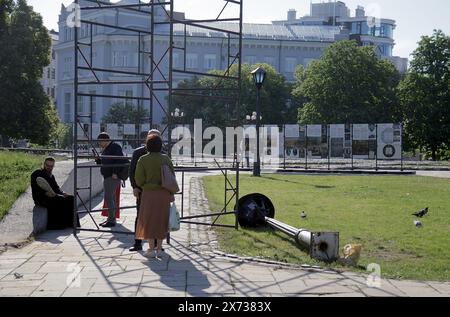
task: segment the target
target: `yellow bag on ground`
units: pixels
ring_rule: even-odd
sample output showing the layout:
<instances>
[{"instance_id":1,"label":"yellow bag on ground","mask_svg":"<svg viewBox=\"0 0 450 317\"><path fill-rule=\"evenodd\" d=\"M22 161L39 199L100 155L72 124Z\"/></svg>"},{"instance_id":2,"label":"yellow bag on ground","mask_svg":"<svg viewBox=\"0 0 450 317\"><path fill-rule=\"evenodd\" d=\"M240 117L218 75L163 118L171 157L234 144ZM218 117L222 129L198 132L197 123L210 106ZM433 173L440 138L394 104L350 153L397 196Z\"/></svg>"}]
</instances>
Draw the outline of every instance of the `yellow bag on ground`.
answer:
<instances>
[{"instance_id":1,"label":"yellow bag on ground","mask_svg":"<svg viewBox=\"0 0 450 317\"><path fill-rule=\"evenodd\" d=\"M362 245L358 244L347 244L344 248L344 263L350 266L356 266L359 260L361 253L362 249Z\"/></svg>"}]
</instances>

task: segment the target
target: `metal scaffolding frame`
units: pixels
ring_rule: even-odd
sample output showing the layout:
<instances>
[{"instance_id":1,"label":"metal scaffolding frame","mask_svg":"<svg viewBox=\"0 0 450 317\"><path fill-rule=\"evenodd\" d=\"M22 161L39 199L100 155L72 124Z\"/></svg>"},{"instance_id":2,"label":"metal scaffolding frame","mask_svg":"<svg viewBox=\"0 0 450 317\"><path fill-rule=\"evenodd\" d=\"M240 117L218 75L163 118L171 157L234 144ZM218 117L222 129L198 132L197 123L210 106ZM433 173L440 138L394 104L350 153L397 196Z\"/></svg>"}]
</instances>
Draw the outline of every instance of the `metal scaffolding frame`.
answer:
<instances>
[{"instance_id":1,"label":"metal scaffolding frame","mask_svg":"<svg viewBox=\"0 0 450 317\"><path fill-rule=\"evenodd\" d=\"M99 155L96 149L93 133L93 98L111 98L137 101L138 111L142 108L145 102L149 102L149 117L138 119L136 139L112 139L112 141L140 141L141 123L147 123L154 128L154 107L160 107L166 118L165 127L161 134L168 136L166 142L169 156L172 148L172 140L171 136L174 124L170 111L173 107L173 95L197 96L201 98L225 98L221 96L213 96L212 91L221 91L218 87L206 89L201 87L190 89L176 89L174 82L174 74L183 74L189 76L211 76L235 83L227 98L235 101L238 114L241 100L241 83L243 14L243 0L224 0L224 5L218 16L213 19L193 20L178 17L174 10L174 0L151 0L147 3L123 4L112 3L99 0L82 0L90 5L80 6L80 0L74 0L75 5L79 7L81 14L80 25L74 27L74 132L73 156L74 160L74 193L75 197L74 234L80 231L89 231L130 234L132 233L109 230L100 230L91 213L101 212L107 209L92 210L92 169L101 167L101 165L79 165L80 159L92 159ZM228 39L228 65L223 74L214 74L189 71L186 66L187 54L188 26L225 33ZM93 62L94 26L127 32L126 36L137 37L138 47L137 71L121 70L110 68L95 67ZM181 222L206 225L238 228L237 217L234 226L215 224L220 215L235 214L226 210L234 199L236 206L239 199L239 162L236 161L231 168L223 168L216 162L218 168L200 169L176 168L176 173L182 173L182 188L184 188L184 174L188 172L220 170L225 177L225 206L220 212L201 216L184 217L184 192L180 192L182 203L182 215ZM136 27L121 26L118 19L115 25L83 19L82 12L95 12L100 10L115 10L118 15L123 12L132 12L148 16L150 23L149 29ZM142 96L124 96L109 94L86 93L80 90L81 87L91 85L131 85L140 85ZM77 228L76 214L89 214L97 229ZM81 167L89 169L89 186L82 188L78 186L78 171ZM184 33L181 37L184 46L175 46L174 24L184 25ZM173 68L174 50L182 50L184 66L180 69ZM79 97L89 97L89 115L80 113L78 107ZM220 18L226 8L233 5L238 8L239 16L234 18ZM132 80L103 80L103 73L137 77ZM226 30L215 24L222 22L234 22L239 25L238 31ZM162 56L156 57L156 41L167 43L167 48L164 47ZM94 155L82 155L78 154L78 147L83 144L91 149ZM81 41L79 27L88 26L88 42ZM212 217L216 217L213 223L190 222L190 219ZM89 71L96 80L81 80L80 71ZM167 92L167 108L161 101L156 92ZM79 194L80 190L89 190L89 201L85 203ZM165 14L163 21L156 21L154 12L159 9ZM230 76L230 70L233 65L238 65L238 76ZM228 172L236 172L235 186L229 181ZM167 27L167 32L158 33L156 28L159 24ZM145 71L145 57L149 60L149 69ZM82 124L89 119L89 128L87 131ZM136 208L136 206L119 207L120 210ZM78 200L80 200L84 210L78 210ZM148 97L144 97L144 89L148 90ZM166 72L163 65L164 61L168 64ZM82 47L88 47L88 53L84 52ZM83 134L83 139L79 139L79 132ZM146 42L150 44L147 51L145 46ZM229 191L232 191L232 197L228 198ZM239 125L238 117L235 126ZM235 154L235 160L239 157Z\"/></svg>"}]
</instances>

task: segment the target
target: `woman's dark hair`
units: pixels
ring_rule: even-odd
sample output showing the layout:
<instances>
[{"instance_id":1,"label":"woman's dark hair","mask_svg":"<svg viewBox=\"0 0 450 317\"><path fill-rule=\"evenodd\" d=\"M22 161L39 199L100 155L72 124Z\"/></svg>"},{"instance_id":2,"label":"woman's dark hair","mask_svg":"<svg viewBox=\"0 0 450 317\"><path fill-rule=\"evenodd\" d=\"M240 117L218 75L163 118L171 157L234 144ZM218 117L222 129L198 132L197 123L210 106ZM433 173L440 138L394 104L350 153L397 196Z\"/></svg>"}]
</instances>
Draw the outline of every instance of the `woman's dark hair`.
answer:
<instances>
[{"instance_id":1,"label":"woman's dark hair","mask_svg":"<svg viewBox=\"0 0 450 317\"><path fill-rule=\"evenodd\" d=\"M157 153L161 152L162 148L162 138L156 135L152 135L148 137L146 144L147 151L151 153Z\"/></svg>"}]
</instances>

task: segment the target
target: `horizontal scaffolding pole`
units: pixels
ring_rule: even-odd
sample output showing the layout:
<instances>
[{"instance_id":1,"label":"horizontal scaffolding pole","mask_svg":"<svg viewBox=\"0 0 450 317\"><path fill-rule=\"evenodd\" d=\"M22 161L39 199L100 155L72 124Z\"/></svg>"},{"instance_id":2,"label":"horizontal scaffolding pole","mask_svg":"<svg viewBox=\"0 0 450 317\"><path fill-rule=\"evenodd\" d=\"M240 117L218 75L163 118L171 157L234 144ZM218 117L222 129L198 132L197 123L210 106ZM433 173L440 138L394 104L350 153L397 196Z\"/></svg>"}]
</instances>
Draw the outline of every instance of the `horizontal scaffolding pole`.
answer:
<instances>
[{"instance_id":1,"label":"horizontal scaffolding pole","mask_svg":"<svg viewBox=\"0 0 450 317\"><path fill-rule=\"evenodd\" d=\"M175 19L173 20L174 24L180 24L199 23L206 23L221 22L225 22L240 21L240 18L226 18L222 19L213 19L195 20L179 20Z\"/></svg>"},{"instance_id":2,"label":"horizontal scaffolding pole","mask_svg":"<svg viewBox=\"0 0 450 317\"><path fill-rule=\"evenodd\" d=\"M101 72L114 73L131 75L140 76L149 76L149 74L136 72L126 71L115 70L111 69L99 68L92 68L81 66L79 66L78 69L83 70L91 70ZM132 68L138 68L136 67L129 67Z\"/></svg>"},{"instance_id":3,"label":"horizontal scaffolding pole","mask_svg":"<svg viewBox=\"0 0 450 317\"><path fill-rule=\"evenodd\" d=\"M88 20L82 20L79 22L87 24L100 26L110 28L116 29L133 32L138 33L146 34L148 35L152 35L152 33L141 29L136 29L127 27L123 27L97 22L92 21Z\"/></svg>"},{"instance_id":4,"label":"horizontal scaffolding pole","mask_svg":"<svg viewBox=\"0 0 450 317\"><path fill-rule=\"evenodd\" d=\"M102 81L100 82L92 81L78 82L79 85L103 85L112 84L116 85L125 84L143 84L147 83L162 84L167 84L168 82L169 81L158 80L150 81L143 80L139 81Z\"/></svg>"},{"instance_id":5,"label":"horizontal scaffolding pole","mask_svg":"<svg viewBox=\"0 0 450 317\"><path fill-rule=\"evenodd\" d=\"M150 2L148 3L133 4L121 5L116 5L109 3L109 5L107 6L99 6L81 7L81 10L88 10L109 9L124 9L135 8L148 7L160 5L169 5L170 3L171 2L157 3ZM149 11L135 10L147 14L151 14L151 10L149 13ZM106 4L108 3L103 3Z\"/></svg>"},{"instance_id":6,"label":"horizontal scaffolding pole","mask_svg":"<svg viewBox=\"0 0 450 317\"><path fill-rule=\"evenodd\" d=\"M105 8L105 7L102 7L101 4L106 6L107 7L106 8L113 9L118 5L110 2L109 2L98 0L84 0L84 1L96 4L98 5L97 8ZM150 12L144 11L138 9L132 8L122 8L122 9L130 11L145 13L151 13L151 10ZM153 6L169 4L172 2L156 3L152 1L152 6ZM81 9L83 8L82 6Z\"/></svg>"},{"instance_id":7,"label":"horizontal scaffolding pole","mask_svg":"<svg viewBox=\"0 0 450 317\"><path fill-rule=\"evenodd\" d=\"M185 217L181 217L180 220L184 220L191 219L200 218L216 216L226 215L231 214L235 215L237 213L233 211L234 212L225 212L219 213L207 214L192 216Z\"/></svg>"},{"instance_id":8,"label":"horizontal scaffolding pole","mask_svg":"<svg viewBox=\"0 0 450 317\"><path fill-rule=\"evenodd\" d=\"M240 33L238 32L228 30L214 27L207 26L200 24L183 21L185 22L179 22L177 23L182 24L194 26L199 28L206 29L214 31L226 33L235 35L240 36ZM156 22L155 24L157 24Z\"/></svg>"},{"instance_id":9,"label":"horizontal scaffolding pole","mask_svg":"<svg viewBox=\"0 0 450 317\"><path fill-rule=\"evenodd\" d=\"M106 211L108 211L108 208L103 208L101 209L93 210L89 211L87 210L83 210L77 211L78 214L95 213ZM126 206L128 207L123 207L117 208L115 209L123 210L136 208L136 206Z\"/></svg>"},{"instance_id":10,"label":"horizontal scaffolding pole","mask_svg":"<svg viewBox=\"0 0 450 317\"><path fill-rule=\"evenodd\" d=\"M213 98L227 100L235 100L239 97L220 96L213 95L197 94L193 94L177 92L173 92L173 95L184 96L190 97L209 98Z\"/></svg>"},{"instance_id":11,"label":"horizontal scaffolding pole","mask_svg":"<svg viewBox=\"0 0 450 317\"><path fill-rule=\"evenodd\" d=\"M144 97L131 97L115 95L107 95L95 94L81 93L76 94L79 96L93 97L106 98L124 99L127 100L127 99L134 100L151 100L151 98L149 96L148 98Z\"/></svg>"},{"instance_id":12,"label":"horizontal scaffolding pole","mask_svg":"<svg viewBox=\"0 0 450 317\"><path fill-rule=\"evenodd\" d=\"M241 1L231 0L224 0L224 1L236 4L240 5L241 3Z\"/></svg>"},{"instance_id":13,"label":"horizontal scaffolding pole","mask_svg":"<svg viewBox=\"0 0 450 317\"><path fill-rule=\"evenodd\" d=\"M135 233L133 232L117 231L111 230L107 230L89 229L77 228L74 230L79 231L92 232L107 233L118 234L135 235Z\"/></svg>"},{"instance_id":14,"label":"horizontal scaffolding pole","mask_svg":"<svg viewBox=\"0 0 450 317\"><path fill-rule=\"evenodd\" d=\"M234 80L239 80L239 77L229 76L222 75L209 73L196 72L192 71L188 71L177 69L173 69L173 72L177 73L181 73L195 75L203 76L220 78Z\"/></svg>"},{"instance_id":15,"label":"horizontal scaffolding pole","mask_svg":"<svg viewBox=\"0 0 450 317\"><path fill-rule=\"evenodd\" d=\"M192 224L199 225L212 226L216 227L231 228L235 228L235 226L229 225L212 224L211 223L197 222L184 221L180 220L180 223Z\"/></svg>"},{"instance_id":16,"label":"horizontal scaffolding pole","mask_svg":"<svg viewBox=\"0 0 450 317\"><path fill-rule=\"evenodd\" d=\"M215 91L239 91L239 88L174 88L173 91L196 91L200 92Z\"/></svg>"}]
</instances>

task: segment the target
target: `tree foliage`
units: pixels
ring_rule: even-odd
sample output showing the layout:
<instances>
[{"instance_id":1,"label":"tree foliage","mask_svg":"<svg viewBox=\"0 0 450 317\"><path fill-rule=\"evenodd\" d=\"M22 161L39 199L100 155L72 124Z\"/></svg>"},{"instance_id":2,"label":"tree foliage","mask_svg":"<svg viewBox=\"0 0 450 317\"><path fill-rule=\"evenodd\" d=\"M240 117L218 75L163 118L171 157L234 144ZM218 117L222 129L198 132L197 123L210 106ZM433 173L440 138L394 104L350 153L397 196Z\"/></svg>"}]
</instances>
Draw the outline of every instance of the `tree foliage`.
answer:
<instances>
[{"instance_id":1,"label":"tree foliage","mask_svg":"<svg viewBox=\"0 0 450 317\"><path fill-rule=\"evenodd\" d=\"M398 103L396 95L396 88L400 79L400 75L392 63L378 58L373 47L359 47L355 41L341 41L331 45L325 52L321 59L313 61L306 71L298 69L296 75L296 83L292 92L294 99L299 107L299 122L307 124L355 123L359 122L376 123L396 121Z\"/></svg>"},{"instance_id":2,"label":"tree foliage","mask_svg":"<svg viewBox=\"0 0 450 317\"><path fill-rule=\"evenodd\" d=\"M402 81L399 86L399 97L401 101L405 130L410 142L415 146L423 148L428 151L431 151L433 160L437 159L437 152L441 149L450 146L450 37L446 35L440 30L435 30L432 36L423 36L420 42L418 48L414 51L410 69L406 77Z\"/></svg>"},{"instance_id":3,"label":"tree foliage","mask_svg":"<svg viewBox=\"0 0 450 317\"><path fill-rule=\"evenodd\" d=\"M284 77L268 64L254 64L256 65L242 64L241 108L237 109L236 102L230 99L223 99L223 97L233 97L235 101L237 97L235 90L237 89L236 81L206 76L199 78L197 77L180 82L177 89L200 89L195 93L204 93L205 89L209 89L208 97L204 96L175 95L173 99L173 106L171 111L178 107L186 116L182 119L184 124L192 124L195 119L203 119L203 127L214 126L223 128L246 123L245 119L247 115L252 114L256 109L256 88L251 73L252 70L258 67L262 67L267 73L266 80L261 91L261 107L262 123L281 124L289 120L289 107L287 106L290 95L290 89ZM237 65L233 65L230 70L230 76L238 76L238 69ZM223 75L223 71L212 71L213 74L219 74ZM192 95L193 90L189 90Z\"/></svg>"},{"instance_id":4,"label":"tree foliage","mask_svg":"<svg viewBox=\"0 0 450 317\"><path fill-rule=\"evenodd\" d=\"M15 3L10 0L1 0L0 5L0 79L2 83L0 87L0 134L15 138L27 138L34 143L45 144L49 143L49 137L56 127L58 120L55 110L39 82L43 74L43 68L50 63L50 54L51 40L39 14L35 13L25 0L19 0Z\"/></svg>"},{"instance_id":5,"label":"tree foliage","mask_svg":"<svg viewBox=\"0 0 450 317\"><path fill-rule=\"evenodd\" d=\"M121 102L115 104L111 106L107 114L103 118L104 123L129 124L136 124L142 121L142 118L149 118L149 110L142 108L138 109L138 107L130 103L125 103Z\"/></svg>"}]
</instances>

